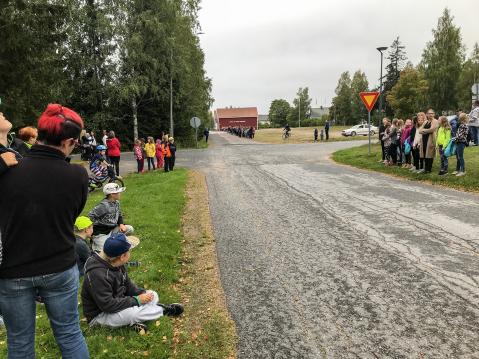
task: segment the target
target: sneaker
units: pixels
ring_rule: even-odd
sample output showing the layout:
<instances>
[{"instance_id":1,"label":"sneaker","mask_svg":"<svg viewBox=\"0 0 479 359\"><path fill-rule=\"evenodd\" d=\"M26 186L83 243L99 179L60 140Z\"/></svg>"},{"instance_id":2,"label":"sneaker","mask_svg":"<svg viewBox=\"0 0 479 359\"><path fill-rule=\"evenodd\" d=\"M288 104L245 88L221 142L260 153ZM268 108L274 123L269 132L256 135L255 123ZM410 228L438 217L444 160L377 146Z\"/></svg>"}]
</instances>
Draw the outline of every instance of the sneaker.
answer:
<instances>
[{"instance_id":1,"label":"sneaker","mask_svg":"<svg viewBox=\"0 0 479 359\"><path fill-rule=\"evenodd\" d=\"M141 335L145 335L148 331L147 326L145 324L141 323L136 323L132 325L131 324L131 328L136 332Z\"/></svg>"},{"instance_id":2,"label":"sneaker","mask_svg":"<svg viewBox=\"0 0 479 359\"><path fill-rule=\"evenodd\" d=\"M178 303L173 303L171 304L167 305L161 304L157 304L162 307L163 307L163 314L167 316L177 316L181 315L184 311L184 306Z\"/></svg>"},{"instance_id":3,"label":"sneaker","mask_svg":"<svg viewBox=\"0 0 479 359\"><path fill-rule=\"evenodd\" d=\"M425 172L425 169L420 169L416 171L417 174L421 174Z\"/></svg>"},{"instance_id":4,"label":"sneaker","mask_svg":"<svg viewBox=\"0 0 479 359\"><path fill-rule=\"evenodd\" d=\"M456 175L456 177L461 177L466 175L466 172L458 172Z\"/></svg>"},{"instance_id":5,"label":"sneaker","mask_svg":"<svg viewBox=\"0 0 479 359\"><path fill-rule=\"evenodd\" d=\"M452 175L456 175L458 172L459 171L454 171L453 170Z\"/></svg>"},{"instance_id":6,"label":"sneaker","mask_svg":"<svg viewBox=\"0 0 479 359\"><path fill-rule=\"evenodd\" d=\"M409 170L409 171L414 172L416 171L416 167L414 166L412 166Z\"/></svg>"}]
</instances>

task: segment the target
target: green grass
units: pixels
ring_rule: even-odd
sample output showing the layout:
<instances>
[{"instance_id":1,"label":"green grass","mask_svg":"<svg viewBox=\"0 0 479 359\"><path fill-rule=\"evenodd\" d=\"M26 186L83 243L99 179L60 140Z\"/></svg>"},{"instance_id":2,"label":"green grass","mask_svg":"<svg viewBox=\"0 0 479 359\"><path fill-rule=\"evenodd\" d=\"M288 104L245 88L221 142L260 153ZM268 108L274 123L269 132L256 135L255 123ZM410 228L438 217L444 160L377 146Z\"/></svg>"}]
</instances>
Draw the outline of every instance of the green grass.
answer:
<instances>
[{"instance_id":1,"label":"green grass","mask_svg":"<svg viewBox=\"0 0 479 359\"><path fill-rule=\"evenodd\" d=\"M179 280L179 275L182 234L181 233L181 217L185 203L184 190L188 172L182 168L166 174L161 171L138 175L130 175L125 180L127 191L122 194L121 202L125 223L133 225L136 233L141 241L140 245L132 251L132 261L141 261L141 266L129 269L130 276L139 285L158 292L161 302L168 303L180 300L173 287ZM149 322L149 334L141 336L128 328L119 329L95 328L90 329L84 320L80 322L92 358L134 358L148 356L152 358L170 358L173 336L173 319L163 316L158 322ZM55 342L44 307L37 304L36 346L37 358L60 358L60 353ZM89 198L84 213L89 210L103 198L101 191L95 191ZM0 357L6 357L6 330L0 329ZM83 317L80 306L80 316Z\"/></svg>"},{"instance_id":2,"label":"green grass","mask_svg":"<svg viewBox=\"0 0 479 359\"><path fill-rule=\"evenodd\" d=\"M407 170L396 166L386 167L381 163L377 163L381 158L381 149L379 144L372 145L371 155L368 155L368 145L337 151L332 155L332 159L338 162L360 168L377 171L412 180L423 181L467 191L479 192L479 147L467 147L465 150L465 159L466 175L463 177L456 177L450 174L443 176L439 176L440 160L439 155L434 160L433 169L431 174L414 174ZM449 157L449 173L453 172L456 167L456 157Z\"/></svg>"}]
</instances>

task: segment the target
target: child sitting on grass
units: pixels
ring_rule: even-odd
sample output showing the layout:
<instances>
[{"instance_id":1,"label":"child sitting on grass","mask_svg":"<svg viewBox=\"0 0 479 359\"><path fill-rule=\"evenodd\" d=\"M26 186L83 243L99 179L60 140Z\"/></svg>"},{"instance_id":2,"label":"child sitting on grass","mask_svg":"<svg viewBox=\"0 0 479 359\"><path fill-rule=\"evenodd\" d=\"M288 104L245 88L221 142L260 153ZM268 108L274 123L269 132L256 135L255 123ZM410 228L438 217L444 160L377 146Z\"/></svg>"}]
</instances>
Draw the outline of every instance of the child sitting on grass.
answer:
<instances>
[{"instance_id":1,"label":"child sitting on grass","mask_svg":"<svg viewBox=\"0 0 479 359\"><path fill-rule=\"evenodd\" d=\"M115 233L105 241L103 251L98 254L94 253L87 261L85 268L85 278L83 283L81 295L84 314L90 326L99 325L115 328L126 326L130 326L142 335L148 328L141 322L155 320L164 315L173 316L179 316L183 311L183 305L176 303L169 305L158 304L158 294L153 291L146 291L138 287L129 278L125 265L130 258L130 250L139 245L139 239L131 236L127 237L121 233Z\"/></svg>"},{"instance_id":2,"label":"child sitting on grass","mask_svg":"<svg viewBox=\"0 0 479 359\"><path fill-rule=\"evenodd\" d=\"M93 223L87 216L81 216L76 219L75 224L74 230L76 239L75 248L78 268L80 277L84 275L84 268L86 261L91 255L91 251L86 241L91 238L93 231Z\"/></svg>"},{"instance_id":3,"label":"child sitting on grass","mask_svg":"<svg viewBox=\"0 0 479 359\"><path fill-rule=\"evenodd\" d=\"M125 191L126 187L121 187L115 183L108 183L103 188L103 192L107 198L104 199L89 212L88 217L93 221L93 227L92 250L98 253L101 251L106 240L111 234L120 232L126 235L132 234L134 232L134 228L130 225L126 225L125 226L120 208L120 202L121 193Z\"/></svg>"}]
</instances>

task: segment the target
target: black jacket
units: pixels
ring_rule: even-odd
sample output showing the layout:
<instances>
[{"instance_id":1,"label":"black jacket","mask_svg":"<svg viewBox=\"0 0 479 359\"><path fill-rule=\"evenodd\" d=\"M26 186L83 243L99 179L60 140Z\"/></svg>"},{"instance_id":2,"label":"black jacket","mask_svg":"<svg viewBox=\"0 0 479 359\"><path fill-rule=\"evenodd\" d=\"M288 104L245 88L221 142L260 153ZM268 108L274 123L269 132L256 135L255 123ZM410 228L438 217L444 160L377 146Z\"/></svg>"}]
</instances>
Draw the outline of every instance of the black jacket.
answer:
<instances>
[{"instance_id":1,"label":"black jacket","mask_svg":"<svg viewBox=\"0 0 479 359\"><path fill-rule=\"evenodd\" d=\"M0 278L18 278L35 276L61 272L73 267L76 263L75 252L75 237L73 231L74 221L80 214L86 202L88 191L88 176L86 170L78 165L72 165L66 162L64 154L60 151L51 147L39 145L34 145L26 157L17 165L11 168L0 177L0 229L3 252L3 261L0 267Z\"/></svg>"},{"instance_id":2,"label":"black jacket","mask_svg":"<svg viewBox=\"0 0 479 359\"><path fill-rule=\"evenodd\" d=\"M114 267L104 260L98 254L94 253L88 259L85 265L85 276L81 293L83 312L88 322L89 322L102 312L109 313L116 313L125 309L139 305L137 301L134 297L145 292L143 289L137 287L129 278L125 266Z\"/></svg>"},{"instance_id":3,"label":"black jacket","mask_svg":"<svg viewBox=\"0 0 479 359\"><path fill-rule=\"evenodd\" d=\"M24 141L18 138L15 138L11 144L11 148L20 154L21 156L25 157L28 153L30 150L30 149Z\"/></svg>"},{"instance_id":4,"label":"black jacket","mask_svg":"<svg viewBox=\"0 0 479 359\"><path fill-rule=\"evenodd\" d=\"M15 154L17 161L21 160L22 158L22 156L17 152L0 144L0 154L7 152L11 152ZM0 158L0 175L1 175L9 169L9 168L1 157Z\"/></svg>"},{"instance_id":5,"label":"black jacket","mask_svg":"<svg viewBox=\"0 0 479 359\"><path fill-rule=\"evenodd\" d=\"M91 251L87 243L82 237L78 236L76 236L76 240L75 247L77 264L80 275L83 276L84 274L84 267L87 260L91 255Z\"/></svg>"}]
</instances>

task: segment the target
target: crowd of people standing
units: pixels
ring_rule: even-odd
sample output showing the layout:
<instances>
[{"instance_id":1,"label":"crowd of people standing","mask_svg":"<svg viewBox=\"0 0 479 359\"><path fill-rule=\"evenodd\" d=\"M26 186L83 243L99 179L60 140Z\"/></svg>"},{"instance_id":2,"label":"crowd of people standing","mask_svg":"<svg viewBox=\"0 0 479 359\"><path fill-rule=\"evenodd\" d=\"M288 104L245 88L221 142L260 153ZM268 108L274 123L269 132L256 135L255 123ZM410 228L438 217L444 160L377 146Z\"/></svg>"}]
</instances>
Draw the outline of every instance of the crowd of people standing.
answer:
<instances>
[{"instance_id":1,"label":"crowd of people standing","mask_svg":"<svg viewBox=\"0 0 479 359\"><path fill-rule=\"evenodd\" d=\"M427 174L432 172L433 163L437 153L440 158L440 169L438 174L442 176L449 174L449 157L456 156L456 167L452 174L459 177L464 176L466 172L464 156L464 150L472 142L473 147L479 144L478 132L479 122L479 101L475 100L473 110L468 114L458 109L456 115L450 117L442 116L436 117L434 110L430 108L425 112L420 112L410 120L384 118L379 130L379 135L382 151L382 161L385 166L400 166L418 174Z\"/></svg>"},{"instance_id":2,"label":"crowd of people standing","mask_svg":"<svg viewBox=\"0 0 479 359\"><path fill-rule=\"evenodd\" d=\"M244 138L254 139L255 133L255 128L251 126L252 127L244 127L238 126L240 127L228 127L224 130L231 134Z\"/></svg>"},{"instance_id":3,"label":"crowd of people standing","mask_svg":"<svg viewBox=\"0 0 479 359\"><path fill-rule=\"evenodd\" d=\"M153 137L149 136L146 141L142 138L135 140L133 150L135 158L137 162L137 173L143 173L145 160L147 161L148 171L163 168L165 172L173 171L176 159L176 145L173 137L171 137L167 134L163 134L155 141Z\"/></svg>"}]
</instances>

